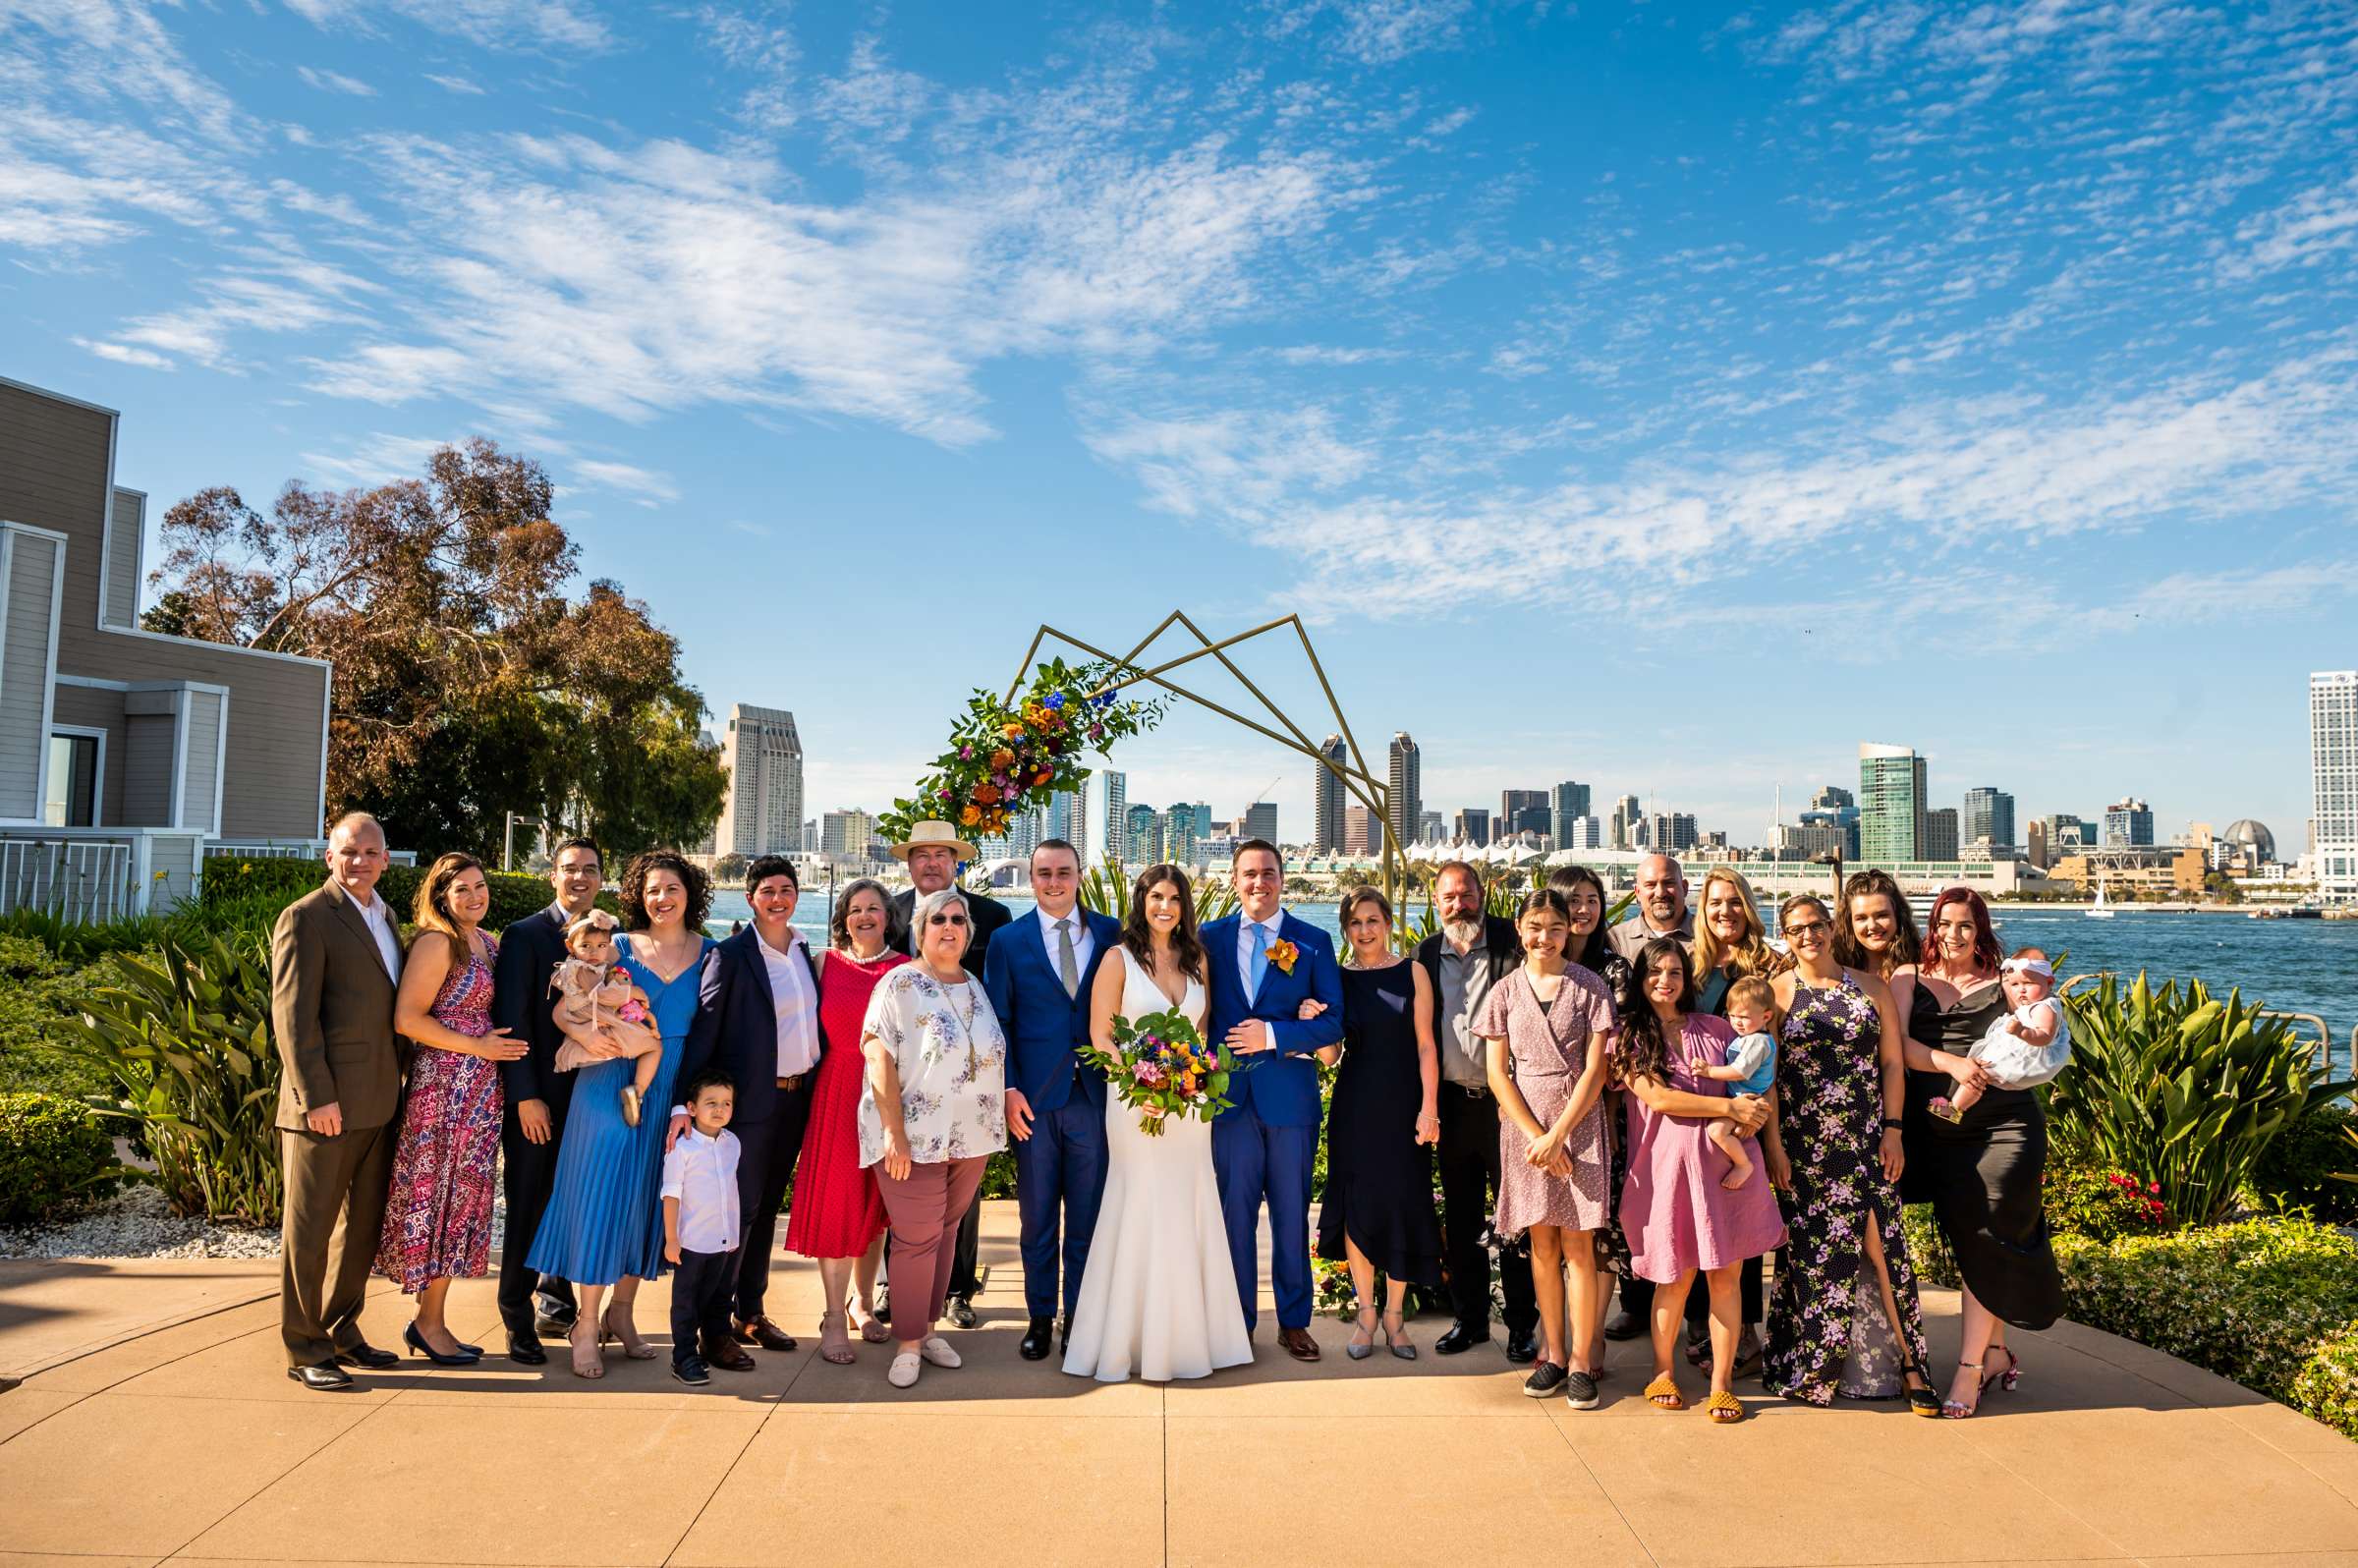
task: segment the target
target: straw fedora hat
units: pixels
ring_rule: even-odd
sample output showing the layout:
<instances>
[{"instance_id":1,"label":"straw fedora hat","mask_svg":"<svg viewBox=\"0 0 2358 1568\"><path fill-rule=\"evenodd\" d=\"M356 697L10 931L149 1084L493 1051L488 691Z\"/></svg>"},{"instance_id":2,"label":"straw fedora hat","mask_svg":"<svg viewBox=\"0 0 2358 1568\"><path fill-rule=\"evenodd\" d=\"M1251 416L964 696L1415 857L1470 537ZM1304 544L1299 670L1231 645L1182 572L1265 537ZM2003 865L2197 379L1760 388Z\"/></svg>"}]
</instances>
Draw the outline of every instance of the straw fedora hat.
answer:
<instances>
[{"instance_id":1,"label":"straw fedora hat","mask_svg":"<svg viewBox=\"0 0 2358 1568\"><path fill-rule=\"evenodd\" d=\"M921 819L913 824L907 842L889 846L889 853L905 864L913 850L923 847L942 846L952 849L961 861L977 860L979 852L975 846L959 837L956 829L946 821L935 819Z\"/></svg>"}]
</instances>

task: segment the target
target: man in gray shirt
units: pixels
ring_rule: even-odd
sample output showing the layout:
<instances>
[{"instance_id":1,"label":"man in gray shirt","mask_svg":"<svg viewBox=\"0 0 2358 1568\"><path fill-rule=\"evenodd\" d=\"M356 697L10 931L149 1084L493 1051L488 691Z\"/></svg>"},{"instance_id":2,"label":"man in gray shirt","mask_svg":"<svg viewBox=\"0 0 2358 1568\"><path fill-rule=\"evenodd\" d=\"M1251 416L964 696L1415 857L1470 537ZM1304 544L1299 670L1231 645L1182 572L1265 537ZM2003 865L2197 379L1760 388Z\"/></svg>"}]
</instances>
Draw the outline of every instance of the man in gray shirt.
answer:
<instances>
[{"instance_id":1,"label":"man in gray shirt","mask_svg":"<svg viewBox=\"0 0 2358 1568\"><path fill-rule=\"evenodd\" d=\"M1413 957L1426 968L1436 997L1436 1040L1440 1064L1438 1169L1442 1193L1444 1253L1450 1277L1456 1322L1433 1346L1437 1354L1454 1355L1490 1338L1488 1233L1501 1173L1497 1104L1488 1086L1485 1041L1471 1027L1491 988L1524 959L1512 922L1487 915L1480 873L1466 862L1450 862L1438 870L1433 893L1442 927L1419 945ZM1522 1364L1535 1360L1538 1311L1528 1257L1512 1253L1499 1260L1510 1362Z\"/></svg>"}]
</instances>

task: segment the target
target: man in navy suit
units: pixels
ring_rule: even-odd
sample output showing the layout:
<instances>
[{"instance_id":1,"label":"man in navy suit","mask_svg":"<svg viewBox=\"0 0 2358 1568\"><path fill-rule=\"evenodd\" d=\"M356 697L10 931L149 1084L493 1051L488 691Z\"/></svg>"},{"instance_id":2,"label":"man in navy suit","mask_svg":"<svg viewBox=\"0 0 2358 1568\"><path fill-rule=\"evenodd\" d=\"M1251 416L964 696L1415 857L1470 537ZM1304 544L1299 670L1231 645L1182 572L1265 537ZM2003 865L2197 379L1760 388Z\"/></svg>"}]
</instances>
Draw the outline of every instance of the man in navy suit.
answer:
<instances>
[{"instance_id":1,"label":"man in navy suit","mask_svg":"<svg viewBox=\"0 0 2358 1568\"><path fill-rule=\"evenodd\" d=\"M1068 841L1046 838L1031 854L1031 879L1037 910L1002 928L985 956L984 986L1009 1044L1006 1121L1015 1141L1021 1242L1029 1324L1019 1348L1024 1359L1038 1361L1050 1355L1059 1299L1059 1259L1061 1251L1064 1333L1069 1331L1106 1177L1105 1082L1101 1071L1077 1061L1075 1051L1090 1039L1090 997L1097 972L1121 939L1121 926L1113 918L1078 908L1080 855Z\"/></svg>"},{"instance_id":2,"label":"man in navy suit","mask_svg":"<svg viewBox=\"0 0 2358 1568\"><path fill-rule=\"evenodd\" d=\"M1324 932L1282 912L1283 862L1274 844L1250 838L1235 847L1231 872L1243 913L1205 924L1201 933L1209 975L1208 1031L1237 1056L1228 1093L1233 1103L1211 1125L1214 1167L1248 1334L1257 1322L1259 1215L1265 1200L1272 1240L1271 1277L1282 1346L1299 1361L1317 1362L1320 1352L1308 1330L1313 1311L1308 1214L1321 1111L1315 1053L1342 1039L1342 991L1332 944ZM1312 1021L1298 1018L1303 1000L1315 997L1325 1009Z\"/></svg>"}]
</instances>

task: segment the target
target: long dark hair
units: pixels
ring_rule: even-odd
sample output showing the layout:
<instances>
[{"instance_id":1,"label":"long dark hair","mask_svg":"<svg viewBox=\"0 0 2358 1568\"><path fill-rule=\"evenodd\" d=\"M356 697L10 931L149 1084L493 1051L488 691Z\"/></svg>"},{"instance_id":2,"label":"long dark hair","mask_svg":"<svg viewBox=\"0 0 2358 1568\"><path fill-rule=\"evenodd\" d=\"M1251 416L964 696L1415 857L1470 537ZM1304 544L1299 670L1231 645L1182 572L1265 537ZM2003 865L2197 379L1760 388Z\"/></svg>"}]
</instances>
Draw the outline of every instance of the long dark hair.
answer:
<instances>
[{"instance_id":1,"label":"long dark hair","mask_svg":"<svg viewBox=\"0 0 2358 1568\"><path fill-rule=\"evenodd\" d=\"M1670 1046L1647 990L1658 961L1667 958L1681 979L1677 1006L1682 1017L1691 1010L1695 998L1694 981L1683 946L1667 936L1650 939L1632 961L1631 1001L1622 1025L1621 1073L1624 1082L1642 1076L1667 1087Z\"/></svg>"},{"instance_id":2,"label":"long dark hair","mask_svg":"<svg viewBox=\"0 0 2358 1568\"><path fill-rule=\"evenodd\" d=\"M1170 948L1184 975L1199 981L1207 981L1206 953L1199 936L1192 886L1185 871L1176 865L1164 863L1147 867L1135 880L1123 931L1123 944L1141 964L1151 972L1152 936L1144 912L1147 895L1154 887L1168 880L1178 891L1181 916L1170 936Z\"/></svg>"},{"instance_id":3,"label":"long dark hair","mask_svg":"<svg viewBox=\"0 0 2358 1568\"><path fill-rule=\"evenodd\" d=\"M1844 881L1837 909L1828 912L1834 927L1835 955L1843 967L1887 979L1892 970L1914 962L1923 945L1909 901L1894 878L1885 870L1871 868L1853 874ZM1853 899L1880 894L1887 898L1894 917L1893 936L1887 957L1880 957L1866 949L1854 933L1850 910Z\"/></svg>"}]
</instances>

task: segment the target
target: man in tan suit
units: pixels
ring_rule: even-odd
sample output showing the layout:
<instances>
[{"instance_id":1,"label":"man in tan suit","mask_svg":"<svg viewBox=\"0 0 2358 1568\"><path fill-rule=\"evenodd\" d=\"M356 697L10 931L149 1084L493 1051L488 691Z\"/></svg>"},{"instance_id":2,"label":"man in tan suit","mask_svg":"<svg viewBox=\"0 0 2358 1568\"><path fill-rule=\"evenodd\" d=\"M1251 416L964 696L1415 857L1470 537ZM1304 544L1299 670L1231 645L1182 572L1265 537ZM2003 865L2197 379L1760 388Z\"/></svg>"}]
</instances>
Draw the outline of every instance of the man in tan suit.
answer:
<instances>
[{"instance_id":1,"label":"man in tan suit","mask_svg":"<svg viewBox=\"0 0 2358 1568\"><path fill-rule=\"evenodd\" d=\"M281 1132L285 1186L282 1246L282 1327L292 1379L318 1391L353 1387L345 1364L378 1370L398 1364L398 1356L366 1345L358 1324L383 1220L402 1087L392 1015L401 962L397 919L375 889L388 858L383 830L373 817L355 812L339 820L329 832L326 883L281 911L272 937L273 1031L283 1072L275 1125Z\"/></svg>"}]
</instances>

